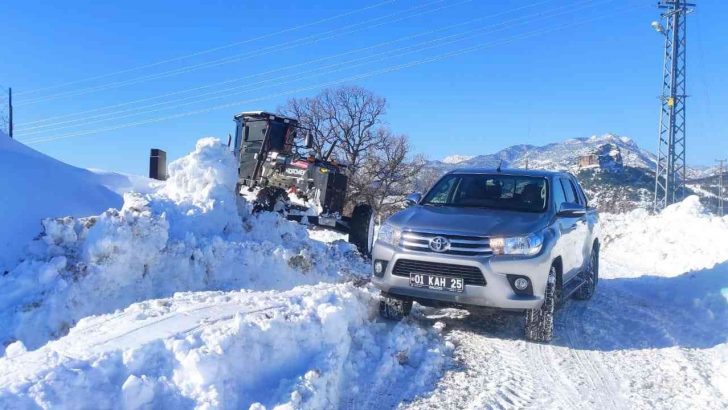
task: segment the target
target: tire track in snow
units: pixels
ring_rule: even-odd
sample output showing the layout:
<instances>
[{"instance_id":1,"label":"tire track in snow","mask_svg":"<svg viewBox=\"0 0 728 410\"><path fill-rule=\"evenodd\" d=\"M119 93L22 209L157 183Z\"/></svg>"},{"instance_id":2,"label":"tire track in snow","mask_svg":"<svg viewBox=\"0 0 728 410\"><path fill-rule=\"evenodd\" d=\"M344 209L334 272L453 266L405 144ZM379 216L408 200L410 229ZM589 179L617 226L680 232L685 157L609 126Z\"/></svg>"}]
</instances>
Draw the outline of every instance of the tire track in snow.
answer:
<instances>
[{"instance_id":1,"label":"tire track in snow","mask_svg":"<svg viewBox=\"0 0 728 410\"><path fill-rule=\"evenodd\" d=\"M521 318L503 315L479 317L477 313L456 315L430 310L429 315L419 319L429 327L437 319L446 323L446 338L456 345L455 353L458 365L446 372L432 393L402 407L417 409L442 408L598 408L603 409L684 407L693 402L711 408L726 406L726 399L708 375L715 373L708 358L694 349L683 347L684 335L672 333L676 326L675 321L690 323L690 314L679 312L677 308L665 307L645 295L626 293L619 283L605 280L591 301L568 301L557 313L555 338L552 344L536 344L523 340ZM695 331L709 331L696 325Z\"/></svg>"},{"instance_id":2,"label":"tire track in snow","mask_svg":"<svg viewBox=\"0 0 728 410\"><path fill-rule=\"evenodd\" d=\"M464 321L445 316L439 319L447 324L446 338L456 346L455 355L457 365L448 371L429 395L403 407L414 409L430 409L434 408L453 409L493 409L530 408L535 406L539 386L532 376L529 366L513 348L514 341L500 339L498 335L492 336L493 320L499 327L504 319L498 316L483 318L475 314ZM433 321L433 318L423 318L424 322Z\"/></svg>"},{"instance_id":3,"label":"tire track in snow","mask_svg":"<svg viewBox=\"0 0 728 410\"><path fill-rule=\"evenodd\" d=\"M584 370L583 375L585 375L590 387L589 393L597 395L600 399L596 402L592 402L593 405L600 404L605 405L608 403L610 408L624 408L628 407L623 401L618 381L613 376L613 372L604 366L602 355L597 351L586 351L577 347L582 345L584 332L577 332L579 323L586 323L586 314L590 308L583 306L579 309L576 305L571 308L564 309L563 319L565 323L566 332L565 332L569 347L578 367ZM595 295L594 302L599 296ZM567 306L573 302L569 301Z\"/></svg>"},{"instance_id":4,"label":"tire track in snow","mask_svg":"<svg viewBox=\"0 0 728 410\"><path fill-rule=\"evenodd\" d=\"M63 338L48 345L51 352L59 358L83 360L91 354L127 349L131 346L139 346L154 341L192 332L200 327L232 318L236 315L249 315L284 308L284 305L262 306L255 307L255 303L235 301L202 306L184 310L165 312L151 318L139 320L138 325L130 329L123 326L113 326L114 322L125 322L135 313L131 312L124 312L107 320L92 323L74 330L79 334L73 340L85 340L84 344L74 344ZM26 352L20 355L6 359L15 363L12 367L13 371L5 375L17 379L26 377L26 372L35 368L33 364L42 363L45 359L39 355L45 354L40 350Z\"/></svg>"}]
</instances>

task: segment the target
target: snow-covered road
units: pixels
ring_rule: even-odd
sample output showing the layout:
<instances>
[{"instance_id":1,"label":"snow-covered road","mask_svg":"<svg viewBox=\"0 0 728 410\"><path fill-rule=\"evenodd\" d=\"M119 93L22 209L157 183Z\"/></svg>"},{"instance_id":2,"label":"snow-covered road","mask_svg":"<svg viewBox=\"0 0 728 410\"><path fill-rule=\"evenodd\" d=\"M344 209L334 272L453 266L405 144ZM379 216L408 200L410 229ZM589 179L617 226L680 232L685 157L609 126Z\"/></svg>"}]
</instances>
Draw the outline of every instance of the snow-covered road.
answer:
<instances>
[{"instance_id":1,"label":"snow-covered road","mask_svg":"<svg viewBox=\"0 0 728 410\"><path fill-rule=\"evenodd\" d=\"M431 394L425 395L406 407L418 409L443 408L590 408L609 409L658 408L681 409L696 408L715 409L728 407L728 262L713 264L726 260L726 221L699 216L699 205L694 198L655 217L637 212L630 215L608 217L604 224L610 236L602 257L601 277L595 297L587 302L569 300L557 311L555 337L551 344L535 344L522 340L522 317L486 312L440 311L422 308L416 311L415 320L425 326L435 321L444 321L446 338L455 345L456 365L445 374Z\"/></svg>"},{"instance_id":2,"label":"snow-covered road","mask_svg":"<svg viewBox=\"0 0 728 410\"><path fill-rule=\"evenodd\" d=\"M444 321L447 325L446 338L456 346L455 352L458 365L445 374L431 396L418 400L409 407L418 409L441 408L589 408L612 409L639 408L727 408L728 397L728 321L700 317L680 303L672 307L668 301L656 301L643 291L645 287L654 286L656 292L681 292L691 282L703 282L728 288L728 264L719 269L701 272L691 276L660 280L645 280L652 285L635 280L605 279L600 281L598 294L589 302L569 301L558 311L555 338L549 346L522 341L522 319L518 317L480 313L467 314L457 311L443 313L422 309L416 320L425 324L433 320ZM631 286L643 287L636 291L629 291Z\"/></svg>"}]
</instances>

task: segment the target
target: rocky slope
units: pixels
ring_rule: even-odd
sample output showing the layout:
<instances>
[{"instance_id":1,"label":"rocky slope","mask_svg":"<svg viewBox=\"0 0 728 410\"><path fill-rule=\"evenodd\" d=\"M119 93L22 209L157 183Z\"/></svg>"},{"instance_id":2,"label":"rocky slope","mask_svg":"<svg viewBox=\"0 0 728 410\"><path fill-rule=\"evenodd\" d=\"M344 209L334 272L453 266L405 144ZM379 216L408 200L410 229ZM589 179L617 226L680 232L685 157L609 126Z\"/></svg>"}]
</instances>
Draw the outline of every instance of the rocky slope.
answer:
<instances>
[{"instance_id":1,"label":"rocky slope","mask_svg":"<svg viewBox=\"0 0 728 410\"><path fill-rule=\"evenodd\" d=\"M651 206L654 193L654 173L656 158L654 154L641 148L631 138L608 134L600 136L572 139L540 146L520 144L512 146L494 153L473 156L453 155L441 160L429 161L420 179L418 188L425 189L442 174L452 169L474 167L531 168L566 171L571 172L578 177L593 202L600 210L608 212L623 212ZM689 168L688 173L690 181L687 194L698 194L708 207L712 199L715 203L715 187L711 187L715 178L711 178L715 170L710 168Z\"/></svg>"}]
</instances>

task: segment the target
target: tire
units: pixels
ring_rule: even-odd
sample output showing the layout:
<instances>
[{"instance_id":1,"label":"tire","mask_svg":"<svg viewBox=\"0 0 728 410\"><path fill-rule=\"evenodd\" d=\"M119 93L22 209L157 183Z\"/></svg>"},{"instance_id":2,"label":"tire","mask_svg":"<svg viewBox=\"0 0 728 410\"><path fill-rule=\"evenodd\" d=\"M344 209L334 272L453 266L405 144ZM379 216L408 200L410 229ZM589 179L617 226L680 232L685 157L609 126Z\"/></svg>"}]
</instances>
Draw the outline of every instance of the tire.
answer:
<instances>
[{"instance_id":1,"label":"tire","mask_svg":"<svg viewBox=\"0 0 728 410\"><path fill-rule=\"evenodd\" d=\"M281 212L285 211L285 206L280 204L289 200L286 191L278 187L264 187L258 193L253 208L253 213L257 213L263 211L272 212L276 211Z\"/></svg>"},{"instance_id":2,"label":"tire","mask_svg":"<svg viewBox=\"0 0 728 410\"><path fill-rule=\"evenodd\" d=\"M381 296L379 307L380 316L385 319L399 321L410 314L413 302L410 300L405 300L388 296Z\"/></svg>"},{"instance_id":3,"label":"tire","mask_svg":"<svg viewBox=\"0 0 728 410\"><path fill-rule=\"evenodd\" d=\"M530 309L526 311L525 335L527 339L535 342L546 343L550 342L553 336L555 307L557 302L556 297L557 294L556 267L552 266L549 274L543 303L541 307L534 309Z\"/></svg>"},{"instance_id":4,"label":"tire","mask_svg":"<svg viewBox=\"0 0 728 410\"><path fill-rule=\"evenodd\" d=\"M574 299L581 300L588 300L594 295L598 281L599 263L599 250L597 246L595 246L591 253L589 264L586 270L582 275L585 282L573 295Z\"/></svg>"},{"instance_id":5,"label":"tire","mask_svg":"<svg viewBox=\"0 0 728 410\"><path fill-rule=\"evenodd\" d=\"M371 255L374 238L374 213L371 207L367 204L359 204L354 208L350 222L349 242L355 245L359 251L361 255L367 257Z\"/></svg>"}]
</instances>

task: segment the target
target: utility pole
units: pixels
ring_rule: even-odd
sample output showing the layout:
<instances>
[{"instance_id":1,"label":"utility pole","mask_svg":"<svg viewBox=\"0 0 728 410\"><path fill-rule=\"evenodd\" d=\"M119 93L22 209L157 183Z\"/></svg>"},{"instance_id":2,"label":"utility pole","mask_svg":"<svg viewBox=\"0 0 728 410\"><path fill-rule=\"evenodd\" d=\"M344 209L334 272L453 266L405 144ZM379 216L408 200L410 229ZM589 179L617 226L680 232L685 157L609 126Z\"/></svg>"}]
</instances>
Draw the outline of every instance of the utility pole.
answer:
<instances>
[{"instance_id":1,"label":"utility pole","mask_svg":"<svg viewBox=\"0 0 728 410\"><path fill-rule=\"evenodd\" d=\"M12 88L8 89L9 110L9 134L10 138L13 138L13 115L12 94Z\"/></svg>"},{"instance_id":2,"label":"utility pole","mask_svg":"<svg viewBox=\"0 0 728 410\"><path fill-rule=\"evenodd\" d=\"M654 210L659 211L669 205L683 199L685 193L686 159L686 112L685 108L686 90L686 17L694 10L695 4L682 0L660 0L657 7L663 10L660 18L665 25L656 21L652 23L652 27L665 37L662 93L659 126L658 156L656 168Z\"/></svg>"},{"instance_id":3,"label":"utility pole","mask_svg":"<svg viewBox=\"0 0 728 410\"><path fill-rule=\"evenodd\" d=\"M719 164L719 178L718 201L718 213L721 217L724 216L724 209L723 186L723 182L724 164L726 161L725 159L716 160Z\"/></svg>"}]
</instances>

